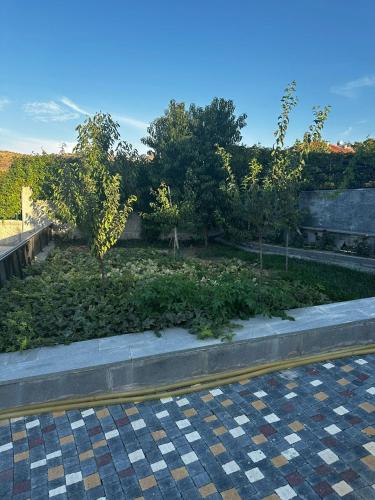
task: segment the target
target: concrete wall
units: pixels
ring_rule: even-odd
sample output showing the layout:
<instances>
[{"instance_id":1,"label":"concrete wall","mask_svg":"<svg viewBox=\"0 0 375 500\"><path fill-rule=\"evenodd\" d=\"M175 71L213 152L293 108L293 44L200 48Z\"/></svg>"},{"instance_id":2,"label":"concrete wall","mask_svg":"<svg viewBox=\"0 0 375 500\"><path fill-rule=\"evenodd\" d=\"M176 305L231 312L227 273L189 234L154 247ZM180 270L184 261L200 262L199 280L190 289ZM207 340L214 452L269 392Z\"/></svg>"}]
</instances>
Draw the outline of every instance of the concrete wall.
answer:
<instances>
[{"instance_id":1,"label":"concrete wall","mask_svg":"<svg viewBox=\"0 0 375 500\"><path fill-rule=\"evenodd\" d=\"M130 240L135 239L137 240L141 238L142 223L142 219L138 213L132 212L129 216L125 229L120 238L120 240Z\"/></svg>"},{"instance_id":2,"label":"concrete wall","mask_svg":"<svg viewBox=\"0 0 375 500\"><path fill-rule=\"evenodd\" d=\"M341 191L331 190L311 191L301 193L301 207L309 210L309 214L304 221L304 226L337 230L350 233L352 232L375 235L375 188L365 188L363 189L350 189Z\"/></svg>"},{"instance_id":3,"label":"concrete wall","mask_svg":"<svg viewBox=\"0 0 375 500\"><path fill-rule=\"evenodd\" d=\"M0 240L1 244L5 245L7 240L16 238L21 236L22 230L22 220L0 220Z\"/></svg>"}]
</instances>

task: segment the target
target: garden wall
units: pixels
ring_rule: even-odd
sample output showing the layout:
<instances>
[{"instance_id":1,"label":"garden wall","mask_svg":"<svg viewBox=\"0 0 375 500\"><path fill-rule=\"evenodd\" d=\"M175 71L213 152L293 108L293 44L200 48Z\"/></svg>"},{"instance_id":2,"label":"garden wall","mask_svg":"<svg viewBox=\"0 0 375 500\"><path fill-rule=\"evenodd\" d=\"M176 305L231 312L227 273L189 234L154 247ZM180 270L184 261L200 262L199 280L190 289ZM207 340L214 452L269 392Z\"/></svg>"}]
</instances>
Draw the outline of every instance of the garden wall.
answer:
<instances>
[{"instance_id":1,"label":"garden wall","mask_svg":"<svg viewBox=\"0 0 375 500\"><path fill-rule=\"evenodd\" d=\"M306 210L307 214L304 220L303 225L304 229L307 234L307 238L310 243L315 242L316 237L325 230L334 235L335 242L336 246L341 247L343 243L351 245L359 238L364 236L368 236L368 243L372 254L374 254L375 238L375 219L374 215L375 207L375 188L363 188L361 189L331 190L319 190L302 192L300 198L300 204L301 208Z\"/></svg>"}]
</instances>

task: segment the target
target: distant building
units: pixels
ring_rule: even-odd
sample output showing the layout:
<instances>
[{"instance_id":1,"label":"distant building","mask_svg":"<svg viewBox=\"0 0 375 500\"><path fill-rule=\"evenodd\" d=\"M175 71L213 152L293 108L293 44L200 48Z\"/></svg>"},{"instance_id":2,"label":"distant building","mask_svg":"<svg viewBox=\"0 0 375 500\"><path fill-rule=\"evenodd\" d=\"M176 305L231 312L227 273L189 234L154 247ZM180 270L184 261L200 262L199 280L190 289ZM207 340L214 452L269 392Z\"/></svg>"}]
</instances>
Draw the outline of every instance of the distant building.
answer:
<instances>
[{"instance_id":1,"label":"distant building","mask_svg":"<svg viewBox=\"0 0 375 500\"><path fill-rule=\"evenodd\" d=\"M344 154L353 153L356 151L351 146L343 144L329 144L328 146L329 152L339 154Z\"/></svg>"}]
</instances>

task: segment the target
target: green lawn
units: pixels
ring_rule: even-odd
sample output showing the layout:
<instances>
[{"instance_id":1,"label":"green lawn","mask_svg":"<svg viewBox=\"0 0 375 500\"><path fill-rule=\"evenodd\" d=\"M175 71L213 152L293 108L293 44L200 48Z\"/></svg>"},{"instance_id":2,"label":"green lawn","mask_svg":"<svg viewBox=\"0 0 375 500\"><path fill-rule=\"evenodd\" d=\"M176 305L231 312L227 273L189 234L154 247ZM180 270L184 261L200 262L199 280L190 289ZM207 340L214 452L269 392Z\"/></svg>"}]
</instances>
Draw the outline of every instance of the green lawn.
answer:
<instances>
[{"instance_id":1,"label":"green lawn","mask_svg":"<svg viewBox=\"0 0 375 500\"><path fill-rule=\"evenodd\" d=\"M45 262L35 264L26 270L26 279L13 278L0 291L0 351L11 351L146 330L159 330L174 325L184 326L202 338L229 335L231 320L248 318L257 314L286 316L284 311L288 309L336 301L375 296L375 276L334 266L291 259L289 273L283 271L284 259L280 256L265 256L265 271L260 275L257 255L219 245L211 245L207 250L200 247L186 248L177 260L164 248L130 244L110 251L106 260L106 277L104 283L100 277L98 264L88 253L86 248L78 246L63 246L56 249Z\"/></svg>"}]
</instances>

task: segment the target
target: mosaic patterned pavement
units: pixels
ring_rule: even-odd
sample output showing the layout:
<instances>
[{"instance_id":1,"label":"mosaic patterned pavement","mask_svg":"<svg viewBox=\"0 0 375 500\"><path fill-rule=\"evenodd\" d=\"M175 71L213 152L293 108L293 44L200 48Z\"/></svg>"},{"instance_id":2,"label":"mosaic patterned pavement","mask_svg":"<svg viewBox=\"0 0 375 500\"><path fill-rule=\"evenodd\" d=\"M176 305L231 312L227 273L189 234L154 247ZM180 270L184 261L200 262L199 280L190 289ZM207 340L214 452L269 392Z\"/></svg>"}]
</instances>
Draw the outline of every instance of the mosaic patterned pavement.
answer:
<instances>
[{"instance_id":1,"label":"mosaic patterned pavement","mask_svg":"<svg viewBox=\"0 0 375 500\"><path fill-rule=\"evenodd\" d=\"M61 498L82 499L184 498L190 500L201 498L233 500L238 498L257 499L326 498L375 499L375 354L361 358L355 357L311 365L184 396L149 402L71 411L0 421L0 498L32 499Z\"/></svg>"}]
</instances>

